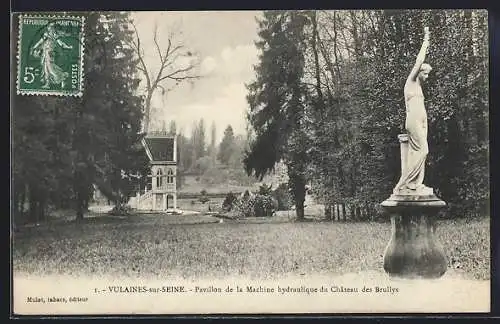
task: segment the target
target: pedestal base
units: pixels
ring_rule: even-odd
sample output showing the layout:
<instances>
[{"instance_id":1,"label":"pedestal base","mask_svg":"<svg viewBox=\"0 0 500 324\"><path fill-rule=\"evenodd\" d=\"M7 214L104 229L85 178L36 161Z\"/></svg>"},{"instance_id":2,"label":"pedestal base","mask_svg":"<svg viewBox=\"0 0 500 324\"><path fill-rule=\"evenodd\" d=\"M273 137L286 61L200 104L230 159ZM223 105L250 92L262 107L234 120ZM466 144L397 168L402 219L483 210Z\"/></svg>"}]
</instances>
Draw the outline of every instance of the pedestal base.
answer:
<instances>
[{"instance_id":1,"label":"pedestal base","mask_svg":"<svg viewBox=\"0 0 500 324\"><path fill-rule=\"evenodd\" d=\"M381 204L391 219L392 231L390 240L386 248L384 258L384 269L390 276L406 278L439 278L447 271L447 260L443 248L435 236L436 224L436 217L440 209L446 206L445 202L433 195L402 195L394 194Z\"/></svg>"}]
</instances>

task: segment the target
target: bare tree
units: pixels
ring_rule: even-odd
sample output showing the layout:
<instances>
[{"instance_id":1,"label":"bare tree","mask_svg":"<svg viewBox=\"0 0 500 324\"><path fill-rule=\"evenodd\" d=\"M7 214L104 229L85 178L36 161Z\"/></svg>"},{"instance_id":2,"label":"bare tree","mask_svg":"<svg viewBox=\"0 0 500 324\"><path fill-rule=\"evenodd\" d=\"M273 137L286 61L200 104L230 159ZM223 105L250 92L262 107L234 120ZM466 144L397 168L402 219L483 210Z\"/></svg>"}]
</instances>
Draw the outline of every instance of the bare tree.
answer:
<instances>
[{"instance_id":1,"label":"bare tree","mask_svg":"<svg viewBox=\"0 0 500 324\"><path fill-rule=\"evenodd\" d=\"M135 32L135 37L131 45L138 57L138 68L144 76L146 82L145 89L146 94L144 110L144 123L143 128L144 132L148 131L150 125L151 111L151 102L154 94L159 88L164 95L181 83L185 81L192 81L201 77L196 72L196 68L199 64L199 60L197 60L195 54L190 50L180 41L176 40L176 32L172 31L168 35L166 48L161 49L158 39L158 27L156 23L154 29L153 39L156 51L159 61L159 66L158 70L154 72L150 70L146 64L145 59L144 49L141 44L141 40L135 24L131 22ZM181 59L188 59L186 65L180 65Z\"/></svg>"}]
</instances>

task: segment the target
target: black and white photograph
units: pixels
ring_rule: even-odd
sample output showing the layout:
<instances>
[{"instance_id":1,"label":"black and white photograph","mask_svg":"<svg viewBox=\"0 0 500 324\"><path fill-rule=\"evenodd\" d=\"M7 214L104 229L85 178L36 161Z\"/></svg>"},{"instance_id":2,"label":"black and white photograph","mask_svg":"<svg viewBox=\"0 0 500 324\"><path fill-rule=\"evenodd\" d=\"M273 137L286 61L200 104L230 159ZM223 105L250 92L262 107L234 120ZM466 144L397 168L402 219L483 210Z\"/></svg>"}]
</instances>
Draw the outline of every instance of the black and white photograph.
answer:
<instances>
[{"instance_id":1,"label":"black and white photograph","mask_svg":"<svg viewBox=\"0 0 500 324\"><path fill-rule=\"evenodd\" d=\"M11 166L10 229L13 315L311 314L368 313L490 313L490 246L489 49L488 10L479 9L348 9L342 10L156 11L52 11L11 13L11 56L10 154Z\"/></svg>"}]
</instances>

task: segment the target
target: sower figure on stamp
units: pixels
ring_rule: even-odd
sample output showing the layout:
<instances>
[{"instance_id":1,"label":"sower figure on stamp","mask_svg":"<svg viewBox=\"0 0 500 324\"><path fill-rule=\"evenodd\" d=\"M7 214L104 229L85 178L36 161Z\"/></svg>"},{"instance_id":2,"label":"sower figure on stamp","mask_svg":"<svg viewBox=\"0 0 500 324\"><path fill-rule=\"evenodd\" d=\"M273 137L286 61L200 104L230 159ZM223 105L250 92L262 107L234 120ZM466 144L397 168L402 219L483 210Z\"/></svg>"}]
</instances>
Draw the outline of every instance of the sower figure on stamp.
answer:
<instances>
[{"instance_id":1,"label":"sower figure on stamp","mask_svg":"<svg viewBox=\"0 0 500 324\"><path fill-rule=\"evenodd\" d=\"M433 192L431 188L426 187L423 183L425 171L425 163L428 152L427 133L427 115L424 103L424 96L422 90L421 85L427 78L432 68L429 64L424 63L429 45L429 30L425 26L424 33L424 39L420 51L417 56L415 64L406 81L404 89L404 94L406 109L406 117L405 126L408 137L408 149L405 166L405 171L394 189L394 193L399 193L402 191L409 191L416 194L429 191Z\"/></svg>"},{"instance_id":2,"label":"sower figure on stamp","mask_svg":"<svg viewBox=\"0 0 500 324\"><path fill-rule=\"evenodd\" d=\"M53 23L47 25L47 29L38 42L32 47L32 55L36 57L40 57L40 61L43 68L41 75L44 81L43 88L49 88L50 84L61 84L61 88L64 88L64 81L68 76L68 72L63 71L55 62L55 55L56 47L59 46L65 49L71 49L72 47L61 40L60 37L65 35L65 34L55 30Z\"/></svg>"}]
</instances>

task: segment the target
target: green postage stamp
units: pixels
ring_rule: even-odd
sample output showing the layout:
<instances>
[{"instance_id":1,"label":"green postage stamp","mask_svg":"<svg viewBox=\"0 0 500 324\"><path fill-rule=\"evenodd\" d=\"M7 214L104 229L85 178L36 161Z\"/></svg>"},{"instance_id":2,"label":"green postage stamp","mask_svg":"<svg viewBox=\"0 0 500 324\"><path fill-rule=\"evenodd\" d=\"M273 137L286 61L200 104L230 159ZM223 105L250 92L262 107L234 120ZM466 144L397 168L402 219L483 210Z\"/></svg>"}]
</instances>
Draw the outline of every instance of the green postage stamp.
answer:
<instances>
[{"instance_id":1,"label":"green postage stamp","mask_svg":"<svg viewBox=\"0 0 500 324\"><path fill-rule=\"evenodd\" d=\"M60 15L20 15L19 20L19 26L17 62L17 93L27 95L83 96L83 88L84 17L80 17Z\"/></svg>"}]
</instances>

